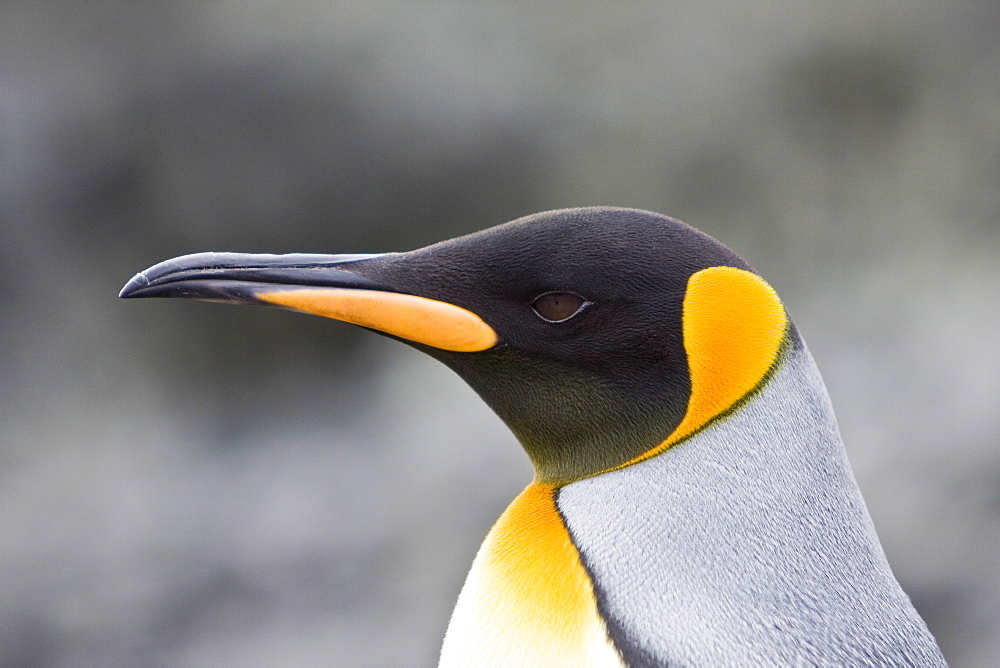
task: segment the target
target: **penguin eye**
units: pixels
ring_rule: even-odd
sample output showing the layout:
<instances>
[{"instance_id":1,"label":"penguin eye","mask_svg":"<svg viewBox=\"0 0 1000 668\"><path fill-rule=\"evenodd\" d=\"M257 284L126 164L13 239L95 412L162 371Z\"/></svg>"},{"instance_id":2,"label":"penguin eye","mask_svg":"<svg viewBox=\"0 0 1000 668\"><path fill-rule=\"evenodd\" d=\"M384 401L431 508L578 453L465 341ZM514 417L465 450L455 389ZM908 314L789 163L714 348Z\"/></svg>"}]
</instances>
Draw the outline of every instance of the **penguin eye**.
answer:
<instances>
[{"instance_id":1,"label":"penguin eye","mask_svg":"<svg viewBox=\"0 0 1000 668\"><path fill-rule=\"evenodd\" d=\"M567 320L577 314L588 303L581 297L571 293L554 292L542 295L533 302L532 306L538 315L549 322L559 322Z\"/></svg>"}]
</instances>

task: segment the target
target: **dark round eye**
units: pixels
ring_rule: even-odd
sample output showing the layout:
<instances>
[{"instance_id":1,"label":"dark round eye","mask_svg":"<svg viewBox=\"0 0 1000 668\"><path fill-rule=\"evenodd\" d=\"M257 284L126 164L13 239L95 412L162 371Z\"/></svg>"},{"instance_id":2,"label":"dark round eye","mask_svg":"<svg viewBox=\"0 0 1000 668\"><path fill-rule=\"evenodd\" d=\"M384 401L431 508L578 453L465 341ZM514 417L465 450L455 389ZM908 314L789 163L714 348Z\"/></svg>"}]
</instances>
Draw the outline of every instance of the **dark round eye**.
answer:
<instances>
[{"instance_id":1,"label":"dark round eye","mask_svg":"<svg viewBox=\"0 0 1000 668\"><path fill-rule=\"evenodd\" d=\"M585 304L585 300L580 296L570 293L553 292L542 295L535 300L532 305L534 309L543 319L553 322L558 322L566 320L577 314Z\"/></svg>"}]
</instances>

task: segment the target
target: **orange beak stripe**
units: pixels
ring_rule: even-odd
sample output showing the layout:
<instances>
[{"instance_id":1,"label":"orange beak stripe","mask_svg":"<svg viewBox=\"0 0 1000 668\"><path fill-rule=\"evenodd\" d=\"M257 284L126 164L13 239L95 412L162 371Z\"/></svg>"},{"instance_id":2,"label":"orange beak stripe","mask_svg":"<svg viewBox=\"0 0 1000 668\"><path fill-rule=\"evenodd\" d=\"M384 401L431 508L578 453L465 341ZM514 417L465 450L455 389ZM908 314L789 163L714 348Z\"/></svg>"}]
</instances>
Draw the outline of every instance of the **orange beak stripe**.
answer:
<instances>
[{"instance_id":1,"label":"orange beak stripe","mask_svg":"<svg viewBox=\"0 0 1000 668\"><path fill-rule=\"evenodd\" d=\"M255 297L265 302L358 325L428 346L455 352L473 352L486 350L496 345L498 338L494 330L475 314L456 305L417 296L373 290L341 288L297 288L255 293Z\"/></svg>"}]
</instances>

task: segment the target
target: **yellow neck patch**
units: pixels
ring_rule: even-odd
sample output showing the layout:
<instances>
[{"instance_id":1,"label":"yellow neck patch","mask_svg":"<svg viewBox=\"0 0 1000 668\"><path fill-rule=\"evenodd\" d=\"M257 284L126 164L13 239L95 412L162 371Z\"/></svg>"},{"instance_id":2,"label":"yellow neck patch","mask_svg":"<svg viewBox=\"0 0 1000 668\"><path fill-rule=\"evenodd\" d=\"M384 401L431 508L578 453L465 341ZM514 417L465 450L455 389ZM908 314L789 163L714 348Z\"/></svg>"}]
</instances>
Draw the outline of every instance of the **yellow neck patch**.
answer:
<instances>
[{"instance_id":1,"label":"yellow neck patch","mask_svg":"<svg viewBox=\"0 0 1000 668\"><path fill-rule=\"evenodd\" d=\"M362 326L436 348L458 352L472 352L485 350L494 346L498 340L495 331L474 313L455 305L417 296L374 290L323 287L313 288L294 288L256 293L254 297L269 303Z\"/></svg>"},{"instance_id":2,"label":"yellow neck patch","mask_svg":"<svg viewBox=\"0 0 1000 668\"><path fill-rule=\"evenodd\" d=\"M759 276L738 268L720 266L701 270L690 277L683 304L683 338L689 365L691 392L687 411L681 422L665 441L642 455L616 468L622 468L654 456L704 427L712 420L729 410L740 400L760 385L777 360L788 324L786 313L775 291Z\"/></svg>"},{"instance_id":3,"label":"yellow neck patch","mask_svg":"<svg viewBox=\"0 0 1000 668\"><path fill-rule=\"evenodd\" d=\"M442 649L441 666L621 666L622 662L608 637L605 626L598 612L592 584L557 509L553 487L531 484L513 501L491 530L478 553L454 611Z\"/></svg>"}]
</instances>

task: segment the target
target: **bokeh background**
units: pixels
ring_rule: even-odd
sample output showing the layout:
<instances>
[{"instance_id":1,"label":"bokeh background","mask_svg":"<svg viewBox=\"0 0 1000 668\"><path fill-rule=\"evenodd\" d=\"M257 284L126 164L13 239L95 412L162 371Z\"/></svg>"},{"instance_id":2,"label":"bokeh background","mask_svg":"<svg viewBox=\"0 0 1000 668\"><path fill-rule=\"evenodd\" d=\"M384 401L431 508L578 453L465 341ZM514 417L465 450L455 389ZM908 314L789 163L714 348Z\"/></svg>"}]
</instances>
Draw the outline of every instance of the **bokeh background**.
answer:
<instances>
[{"instance_id":1,"label":"bokeh background","mask_svg":"<svg viewBox=\"0 0 1000 668\"><path fill-rule=\"evenodd\" d=\"M858 1L833 3L716 1L529 3L363 2L6 2L0 3L0 666L431 666L468 564L490 524L531 476L526 458L501 424L451 372L397 343L313 316L188 302L116 300L117 290L137 271L170 256L205 250L260 252L371 252L408 249L545 209L598 204L625 205L665 212L702 228L740 252L778 289L824 371L853 464L893 567L955 666L994 666L1000 650L1000 9L997 2Z\"/></svg>"}]
</instances>

